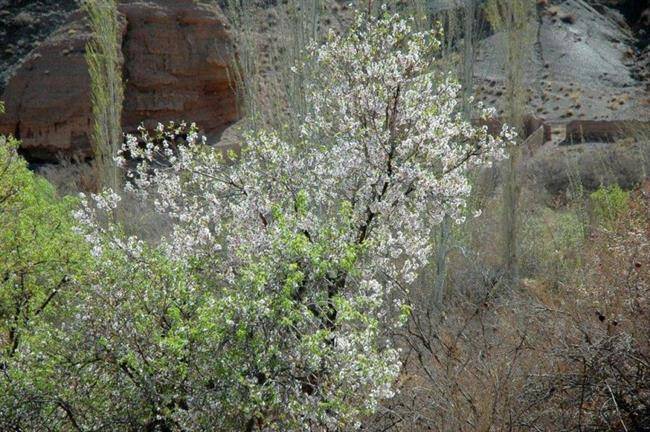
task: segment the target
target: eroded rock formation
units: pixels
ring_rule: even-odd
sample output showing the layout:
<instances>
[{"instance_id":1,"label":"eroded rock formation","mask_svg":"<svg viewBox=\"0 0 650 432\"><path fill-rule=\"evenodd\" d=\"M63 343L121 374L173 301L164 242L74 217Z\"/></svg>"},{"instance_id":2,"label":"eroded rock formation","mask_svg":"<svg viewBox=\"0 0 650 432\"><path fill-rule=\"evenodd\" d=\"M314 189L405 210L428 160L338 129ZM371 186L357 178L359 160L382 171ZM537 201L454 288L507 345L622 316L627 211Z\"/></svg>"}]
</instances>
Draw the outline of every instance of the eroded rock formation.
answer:
<instances>
[{"instance_id":1,"label":"eroded rock formation","mask_svg":"<svg viewBox=\"0 0 650 432\"><path fill-rule=\"evenodd\" d=\"M237 119L236 101L228 71L233 50L225 18L217 6L200 4L191 0L157 0L156 2L146 1L135 1L121 6L120 11L127 17L128 27L123 46L125 58L125 75L126 86L123 122L126 129L133 129L143 122L175 120L182 119L195 122L208 133L220 133Z\"/></svg>"},{"instance_id":2,"label":"eroded rock formation","mask_svg":"<svg viewBox=\"0 0 650 432\"><path fill-rule=\"evenodd\" d=\"M67 23L61 26L36 47L20 64L10 76L0 99L6 102L6 114L0 116L0 133L16 135L22 142L21 149L31 161L53 161L59 156L85 158L91 156L89 136L92 126L92 116L90 98L90 80L84 56L85 47L90 35L81 13L77 12L70 16Z\"/></svg>"},{"instance_id":3,"label":"eroded rock formation","mask_svg":"<svg viewBox=\"0 0 650 432\"><path fill-rule=\"evenodd\" d=\"M207 134L216 136L238 119L235 98L228 71L233 51L226 20L218 6L203 4L189 0L142 0L125 2L119 6L126 22L122 45L124 64L125 100L123 110L123 126L126 131L132 130L143 122L175 120L195 121ZM0 100L5 100L7 114L0 117L0 133L12 133L22 140L22 149L27 158L36 161L51 161L60 156L85 158L91 156L90 137L92 122L90 95L90 80L84 57L85 45L91 35L83 15L78 11L69 16L67 23L57 29L25 58L8 80Z\"/></svg>"}]
</instances>

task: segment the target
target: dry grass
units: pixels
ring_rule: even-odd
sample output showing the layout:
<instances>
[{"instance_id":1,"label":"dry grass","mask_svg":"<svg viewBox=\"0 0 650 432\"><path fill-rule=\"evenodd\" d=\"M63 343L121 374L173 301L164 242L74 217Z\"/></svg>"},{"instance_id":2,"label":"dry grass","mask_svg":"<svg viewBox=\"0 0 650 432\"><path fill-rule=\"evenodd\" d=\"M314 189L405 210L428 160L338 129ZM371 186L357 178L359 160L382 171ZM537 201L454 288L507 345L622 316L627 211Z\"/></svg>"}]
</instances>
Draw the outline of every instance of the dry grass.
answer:
<instances>
[{"instance_id":1,"label":"dry grass","mask_svg":"<svg viewBox=\"0 0 650 432\"><path fill-rule=\"evenodd\" d=\"M453 256L452 272L479 275L473 278L457 278L456 282L473 283L474 289L448 296L445 307L435 310L423 306L422 292L411 293L412 318L406 331L397 336L404 348L406 362L400 382L400 395L392 400L365 430L421 431L646 431L650 422L650 201L650 183L634 192L630 205L612 226L606 227L595 221L587 226L582 242L556 244L557 253L546 256L541 251L536 258L541 261L539 269L521 269L525 277L519 286L509 287L487 270L493 263L458 254ZM558 215L550 211L539 222L542 231L557 232L557 225L573 225L579 216L566 221L561 216L573 210L563 208ZM493 246L484 242L474 254L491 256ZM567 263L550 272L557 261ZM534 239L521 236L523 243ZM538 243L548 242L548 238L540 238Z\"/></svg>"}]
</instances>

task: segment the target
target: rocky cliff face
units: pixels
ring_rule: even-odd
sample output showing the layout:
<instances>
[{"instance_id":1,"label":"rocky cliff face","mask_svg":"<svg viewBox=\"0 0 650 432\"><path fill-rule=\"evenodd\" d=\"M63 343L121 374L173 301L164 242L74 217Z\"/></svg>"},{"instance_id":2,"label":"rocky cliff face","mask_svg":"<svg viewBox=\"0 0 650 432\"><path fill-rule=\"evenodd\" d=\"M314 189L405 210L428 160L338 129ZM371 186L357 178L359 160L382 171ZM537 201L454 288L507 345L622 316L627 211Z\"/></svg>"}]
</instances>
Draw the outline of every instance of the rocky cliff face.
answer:
<instances>
[{"instance_id":1,"label":"rocky cliff face","mask_svg":"<svg viewBox=\"0 0 650 432\"><path fill-rule=\"evenodd\" d=\"M524 66L528 100L527 112L556 125L563 125L574 120L622 121L647 118L650 107L649 84L650 48L647 43L650 32L650 10L644 0L539 0L538 21L531 24L532 45ZM233 51L231 33L218 1L184 0L120 0L120 10L125 24L122 45L124 64L123 74L126 87L123 120L124 130L132 130L142 122L150 126L153 122L182 119L196 122L209 136L216 137L239 118L228 71ZM7 114L0 117L0 133L12 133L22 139L24 156L34 161L53 161L57 153L67 156L91 157L89 136L92 126L90 99L90 82L84 58L84 47L91 35L76 0L0 0L0 57L0 100L6 100ZM504 45L503 34L488 34L476 47L475 83L478 98L503 110L505 97ZM260 68L272 75L273 51L282 35L275 11L283 5L275 2L260 2L258 34L254 35L261 45ZM322 25L341 29L351 12L341 1L323 2L326 12ZM439 1L437 6L451 8L455 2ZM558 133L556 143L565 138Z\"/></svg>"},{"instance_id":2,"label":"rocky cliff face","mask_svg":"<svg viewBox=\"0 0 650 432\"><path fill-rule=\"evenodd\" d=\"M132 130L143 122L175 120L195 121L208 135L218 135L238 118L234 91L230 83L228 71L233 51L226 20L218 6L203 4L189 0L143 0L121 2L120 9L125 25L122 43L124 62L125 100L123 110L123 123L125 130ZM27 158L37 161L52 161L58 156L87 158L91 156L89 138L92 127L90 96L90 81L84 57L85 45L91 35L82 12L71 9L71 13L59 15L56 21L42 24L58 27L53 31L33 31L43 36L41 41L34 37L32 50L8 75L0 100L6 101L7 115L0 117L0 133L12 133L22 140L22 149Z\"/></svg>"},{"instance_id":3,"label":"rocky cliff face","mask_svg":"<svg viewBox=\"0 0 650 432\"><path fill-rule=\"evenodd\" d=\"M123 122L126 129L133 129L141 123L183 119L195 122L208 133L218 133L237 119L235 95L229 78L228 69L231 63L233 50L225 18L217 6L208 6L189 0L140 1L123 4L120 9L127 19L128 25L123 44L125 63L124 75L126 83Z\"/></svg>"},{"instance_id":4,"label":"rocky cliff face","mask_svg":"<svg viewBox=\"0 0 650 432\"><path fill-rule=\"evenodd\" d=\"M50 160L58 153L83 157L89 156L89 143L88 134L91 128L91 110L89 94L90 82L84 57L84 47L89 36L80 19L75 19L50 35L34 50L25 58L9 79L5 90L0 98L6 102L7 113L0 117L0 133L11 133L23 141L22 148L32 160Z\"/></svg>"}]
</instances>

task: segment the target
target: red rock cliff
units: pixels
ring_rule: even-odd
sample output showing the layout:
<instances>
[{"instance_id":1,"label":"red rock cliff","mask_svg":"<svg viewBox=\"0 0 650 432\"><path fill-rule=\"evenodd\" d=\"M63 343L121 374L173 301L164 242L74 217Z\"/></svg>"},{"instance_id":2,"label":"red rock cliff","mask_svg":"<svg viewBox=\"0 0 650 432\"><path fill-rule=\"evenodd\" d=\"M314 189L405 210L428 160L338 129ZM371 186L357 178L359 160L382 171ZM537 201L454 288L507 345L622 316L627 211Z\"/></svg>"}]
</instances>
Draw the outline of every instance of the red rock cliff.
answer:
<instances>
[{"instance_id":1,"label":"red rock cliff","mask_svg":"<svg viewBox=\"0 0 650 432\"><path fill-rule=\"evenodd\" d=\"M189 0L143 0L125 2L119 6L126 23L122 44L124 63L125 100L123 110L123 125L125 130L132 130L143 122L150 125L159 121L176 120L194 121L207 133L217 135L238 119L234 92L229 79L228 69L233 51L226 19L218 6L202 4ZM84 49L90 35L82 13L74 13L67 22L33 50L11 77L0 99L6 102L7 115L0 116L0 133L10 133L20 137L25 154L33 159L48 161L53 159L58 155L87 157L91 155L89 137L93 126L90 101L90 81L84 57Z\"/></svg>"}]
</instances>

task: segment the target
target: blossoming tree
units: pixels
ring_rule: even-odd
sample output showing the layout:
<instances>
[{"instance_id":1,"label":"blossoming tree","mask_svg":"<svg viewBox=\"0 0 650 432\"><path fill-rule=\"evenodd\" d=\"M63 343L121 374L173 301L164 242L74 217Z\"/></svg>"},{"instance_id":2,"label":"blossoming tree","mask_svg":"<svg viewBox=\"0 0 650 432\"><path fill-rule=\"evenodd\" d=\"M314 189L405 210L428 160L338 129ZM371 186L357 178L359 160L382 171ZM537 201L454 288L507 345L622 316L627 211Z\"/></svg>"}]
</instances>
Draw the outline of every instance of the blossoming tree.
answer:
<instances>
[{"instance_id":1,"label":"blossoming tree","mask_svg":"<svg viewBox=\"0 0 650 432\"><path fill-rule=\"evenodd\" d=\"M509 138L507 129L498 139L459 116L457 106L459 86L453 78L436 70L434 55L439 46L435 32L414 33L408 22L386 12L378 19L359 15L345 36L330 35L323 45L310 47L307 61L297 67L310 78L304 94L312 112L302 120L298 139L289 143L278 130L252 134L236 163L224 162L220 152L206 146L191 127L184 145L175 145L183 126L173 126L128 138L120 161L130 167L128 191L154 202L158 212L170 220L170 233L154 245L127 234L118 222L111 222L121 198L110 190L93 198L77 215L99 264L68 306L73 319L51 331L50 342L72 360L55 373L66 375L58 392L65 392L68 409L60 418L82 425L113 424L143 425L150 430L338 430L352 425L393 393L391 388L400 371L399 352L385 335L409 313L399 302L401 291L407 289L428 259L430 229L446 215L460 221L470 189L467 172L500 157L503 141ZM79 368L81 353L92 358ZM492 113L479 107L485 117Z\"/></svg>"}]
</instances>

